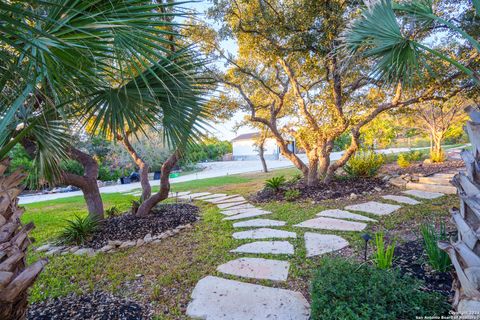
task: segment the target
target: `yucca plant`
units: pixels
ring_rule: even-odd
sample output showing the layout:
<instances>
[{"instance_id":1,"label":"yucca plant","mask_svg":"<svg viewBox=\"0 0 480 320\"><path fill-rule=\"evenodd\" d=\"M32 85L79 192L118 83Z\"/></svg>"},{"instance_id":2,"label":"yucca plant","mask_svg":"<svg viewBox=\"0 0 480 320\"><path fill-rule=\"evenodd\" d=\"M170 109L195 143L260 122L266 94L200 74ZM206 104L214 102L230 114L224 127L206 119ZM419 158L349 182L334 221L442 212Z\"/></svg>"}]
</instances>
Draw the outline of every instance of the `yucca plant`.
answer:
<instances>
[{"instance_id":1,"label":"yucca plant","mask_svg":"<svg viewBox=\"0 0 480 320\"><path fill-rule=\"evenodd\" d=\"M390 244L385 247L385 241L383 232L379 232L375 234L375 243L374 262L377 268L382 269L388 269L392 267L394 253L395 245L395 239Z\"/></svg>"},{"instance_id":2,"label":"yucca plant","mask_svg":"<svg viewBox=\"0 0 480 320\"><path fill-rule=\"evenodd\" d=\"M59 236L59 242L66 244L75 244L80 245L86 242L100 227L100 223L98 219L94 217L90 216L81 217L76 215L73 220L67 220L67 226L63 230Z\"/></svg>"},{"instance_id":3,"label":"yucca plant","mask_svg":"<svg viewBox=\"0 0 480 320\"><path fill-rule=\"evenodd\" d=\"M105 213L108 218L112 218L116 216L120 213L120 210L115 206L113 206L105 210Z\"/></svg>"},{"instance_id":4,"label":"yucca plant","mask_svg":"<svg viewBox=\"0 0 480 320\"><path fill-rule=\"evenodd\" d=\"M283 175L281 176L273 177L265 181L265 187L274 190L275 192L279 192L281 187L285 185L286 181L285 177Z\"/></svg>"},{"instance_id":5,"label":"yucca plant","mask_svg":"<svg viewBox=\"0 0 480 320\"><path fill-rule=\"evenodd\" d=\"M445 223L441 222L440 224L439 231L437 232L434 224L429 224L429 223L421 225L420 229L423 239L424 244L424 248L427 254L429 261L430 266L435 270L442 272L446 272L451 266L451 262L449 257L447 253L439 248L437 244L439 240L440 241L447 241L448 239L445 226Z\"/></svg>"},{"instance_id":6,"label":"yucca plant","mask_svg":"<svg viewBox=\"0 0 480 320\"><path fill-rule=\"evenodd\" d=\"M9 159L4 159L0 164L0 228L1 232L0 237L0 308L0 319L10 320L25 319L27 307L27 291L43 268L48 261L43 258L28 266L26 265L26 255L31 241L28 236L29 232L34 228L34 223L23 224L20 219L24 211L23 208L18 207L18 200L17 196L24 190L21 184L25 177L19 170L7 176L6 173L9 163Z\"/></svg>"}]
</instances>

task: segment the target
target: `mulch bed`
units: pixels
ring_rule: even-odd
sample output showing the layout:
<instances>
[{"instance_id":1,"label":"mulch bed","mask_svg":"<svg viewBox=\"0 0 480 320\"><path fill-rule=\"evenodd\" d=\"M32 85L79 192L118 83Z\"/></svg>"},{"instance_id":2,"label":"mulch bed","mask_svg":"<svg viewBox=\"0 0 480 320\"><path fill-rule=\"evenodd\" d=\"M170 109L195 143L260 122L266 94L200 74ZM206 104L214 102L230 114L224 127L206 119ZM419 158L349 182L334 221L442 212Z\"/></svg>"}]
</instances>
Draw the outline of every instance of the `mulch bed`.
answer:
<instances>
[{"instance_id":1,"label":"mulch bed","mask_svg":"<svg viewBox=\"0 0 480 320\"><path fill-rule=\"evenodd\" d=\"M79 295L71 294L65 297L55 299L29 305L27 319L36 320L107 320L134 320L151 319L151 312L145 307L136 302L117 297L109 293L100 291L96 291L85 295Z\"/></svg>"},{"instance_id":2,"label":"mulch bed","mask_svg":"<svg viewBox=\"0 0 480 320\"><path fill-rule=\"evenodd\" d=\"M156 206L148 216L141 217L130 214L125 214L120 216L107 219L103 222L100 230L93 235L91 239L84 244L84 246L96 249L106 246L109 240L119 240L124 241L142 239L148 234L157 235L167 230L173 229L180 225L188 224L196 221L198 217L199 208L189 204L162 204Z\"/></svg>"},{"instance_id":3,"label":"mulch bed","mask_svg":"<svg viewBox=\"0 0 480 320\"><path fill-rule=\"evenodd\" d=\"M428 258L425 253L423 247L423 243L421 239L418 240L407 242L396 247L394 253L394 259L393 266L399 268L402 274L407 274L424 281L425 285L424 290L432 292L437 292L450 297L448 298L453 298L452 283L453 279L450 272L438 272L431 269L428 264Z\"/></svg>"},{"instance_id":4,"label":"mulch bed","mask_svg":"<svg viewBox=\"0 0 480 320\"><path fill-rule=\"evenodd\" d=\"M399 167L396 163L385 164L379 171L384 174L395 175L411 174L412 175L426 176L434 174L443 172L454 171L465 166L464 162L461 160L451 160L441 163L435 163L427 164L420 162L412 163L409 167L403 168Z\"/></svg>"},{"instance_id":5,"label":"mulch bed","mask_svg":"<svg viewBox=\"0 0 480 320\"><path fill-rule=\"evenodd\" d=\"M316 201L349 197L353 194L360 196L361 195L369 194L383 190L390 187L387 182L379 178L354 178L336 179L327 184L323 183L316 186L307 186L301 181L293 185L291 185L281 190L277 193L270 189L266 188L260 191L250 199L254 202L268 202L274 200L285 200L284 194L287 189L295 189L300 191L300 197L297 199L308 199Z\"/></svg>"}]
</instances>

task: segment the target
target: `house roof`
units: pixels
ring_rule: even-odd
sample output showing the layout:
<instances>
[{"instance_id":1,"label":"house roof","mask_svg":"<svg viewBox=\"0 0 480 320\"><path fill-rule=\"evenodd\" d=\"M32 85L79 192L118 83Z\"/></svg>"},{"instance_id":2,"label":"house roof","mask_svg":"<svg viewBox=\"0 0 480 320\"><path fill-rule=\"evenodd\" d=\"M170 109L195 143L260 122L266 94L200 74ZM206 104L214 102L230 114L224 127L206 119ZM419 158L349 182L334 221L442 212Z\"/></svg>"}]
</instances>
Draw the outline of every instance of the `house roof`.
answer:
<instances>
[{"instance_id":1,"label":"house roof","mask_svg":"<svg viewBox=\"0 0 480 320\"><path fill-rule=\"evenodd\" d=\"M252 132L254 133L249 133L238 135L238 136L231 140L231 142L242 140L248 140L256 138L259 134L259 132Z\"/></svg>"}]
</instances>

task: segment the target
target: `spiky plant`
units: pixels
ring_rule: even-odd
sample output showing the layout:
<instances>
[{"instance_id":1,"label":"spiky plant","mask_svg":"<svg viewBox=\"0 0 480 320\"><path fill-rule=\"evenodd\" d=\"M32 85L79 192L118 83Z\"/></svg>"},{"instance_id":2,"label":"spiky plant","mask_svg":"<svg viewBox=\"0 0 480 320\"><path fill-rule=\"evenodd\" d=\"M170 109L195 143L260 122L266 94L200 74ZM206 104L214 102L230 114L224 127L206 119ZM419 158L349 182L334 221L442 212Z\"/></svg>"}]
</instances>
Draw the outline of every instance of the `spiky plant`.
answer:
<instances>
[{"instance_id":1,"label":"spiky plant","mask_svg":"<svg viewBox=\"0 0 480 320\"><path fill-rule=\"evenodd\" d=\"M17 196L22 192L23 188L21 184L25 177L19 170L7 176L6 172L10 161L8 157L0 162L0 319L9 320L25 319L27 307L27 291L43 268L47 262L46 260L39 260L31 265L27 266L26 261L26 255L28 247L31 242L28 236L29 233L34 227L33 223L22 224L20 218L24 211L23 208L18 207L18 200Z\"/></svg>"}]
</instances>

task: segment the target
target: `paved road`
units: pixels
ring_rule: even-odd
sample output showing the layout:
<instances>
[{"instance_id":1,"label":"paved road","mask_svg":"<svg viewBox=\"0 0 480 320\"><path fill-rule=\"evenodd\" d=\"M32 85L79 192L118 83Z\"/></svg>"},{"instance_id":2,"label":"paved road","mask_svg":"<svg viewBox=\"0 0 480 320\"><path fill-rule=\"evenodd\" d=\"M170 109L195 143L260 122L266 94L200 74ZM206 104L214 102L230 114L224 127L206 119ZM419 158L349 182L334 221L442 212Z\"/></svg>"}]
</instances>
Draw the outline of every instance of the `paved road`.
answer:
<instances>
[{"instance_id":1,"label":"paved road","mask_svg":"<svg viewBox=\"0 0 480 320\"><path fill-rule=\"evenodd\" d=\"M193 174L184 175L170 180L171 183L176 183L196 180L217 177L225 176L242 173L257 172L262 170L261 164L259 160L249 160L247 161L236 161L214 162L199 164L205 168L201 171ZM74 192L21 196L19 202L21 204L25 204L64 198L75 196L82 195L81 191ZM131 183L131 184L108 186L100 188L100 193L106 193L127 192L141 188L140 183ZM284 159L279 160L267 160L267 165L269 169L274 169L292 167L291 161ZM380 153L394 153L405 152L411 150L407 148L391 148L387 149L376 150ZM330 155L332 160L337 160L341 156L342 152L334 152ZM306 160L306 155L299 155L305 162ZM152 185L157 185L159 181L151 181ZM426 149L424 148L416 148L419 149Z\"/></svg>"}]
</instances>

